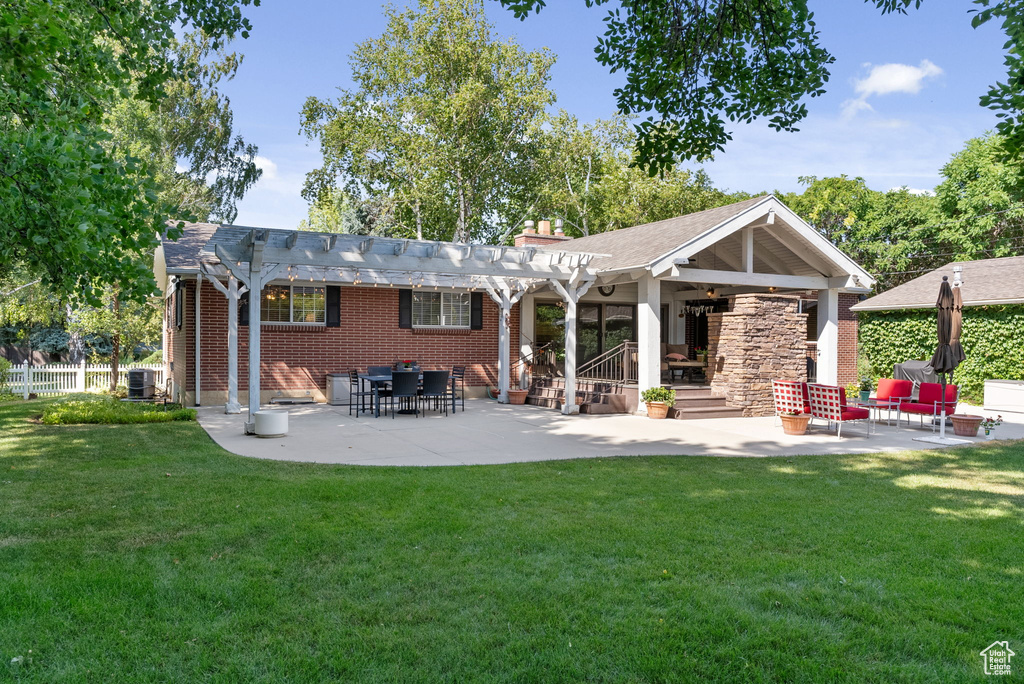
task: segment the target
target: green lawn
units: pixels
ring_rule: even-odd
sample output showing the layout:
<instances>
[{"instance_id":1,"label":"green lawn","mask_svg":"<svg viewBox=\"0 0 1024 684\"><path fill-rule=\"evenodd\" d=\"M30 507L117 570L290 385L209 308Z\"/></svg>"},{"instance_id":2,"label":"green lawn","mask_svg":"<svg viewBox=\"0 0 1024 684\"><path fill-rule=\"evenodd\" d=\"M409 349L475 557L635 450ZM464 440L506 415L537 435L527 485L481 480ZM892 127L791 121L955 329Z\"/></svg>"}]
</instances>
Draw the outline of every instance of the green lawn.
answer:
<instances>
[{"instance_id":1,"label":"green lawn","mask_svg":"<svg viewBox=\"0 0 1024 684\"><path fill-rule=\"evenodd\" d=\"M925 682L983 681L979 651L998 638L1024 654L1024 444L1003 444L949 452L759 459L653 457L456 468L366 468L261 462L229 455L213 444L195 423L102 426L46 426L31 422L42 402L0 404L0 681L79 682L531 681L668 682L690 681ZM1024 675L1023 654L1013 673Z\"/></svg>"}]
</instances>

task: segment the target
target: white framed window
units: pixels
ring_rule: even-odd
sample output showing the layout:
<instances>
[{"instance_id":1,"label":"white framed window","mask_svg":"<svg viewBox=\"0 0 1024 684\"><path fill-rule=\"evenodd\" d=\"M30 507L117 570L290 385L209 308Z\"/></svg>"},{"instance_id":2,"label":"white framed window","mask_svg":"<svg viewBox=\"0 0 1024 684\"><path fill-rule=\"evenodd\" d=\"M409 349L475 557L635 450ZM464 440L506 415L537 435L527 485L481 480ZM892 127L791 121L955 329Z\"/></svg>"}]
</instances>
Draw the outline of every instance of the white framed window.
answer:
<instances>
[{"instance_id":1,"label":"white framed window","mask_svg":"<svg viewBox=\"0 0 1024 684\"><path fill-rule=\"evenodd\" d=\"M326 291L325 287L305 286L288 286L272 285L264 288L261 299L260 316L262 322L277 323L326 324Z\"/></svg>"},{"instance_id":2,"label":"white framed window","mask_svg":"<svg viewBox=\"0 0 1024 684\"><path fill-rule=\"evenodd\" d=\"M436 327L469 328L471 321L471 295L467 292L458 293L440 292L412 292L412 327Z\"/></svg>"}]
</instances>

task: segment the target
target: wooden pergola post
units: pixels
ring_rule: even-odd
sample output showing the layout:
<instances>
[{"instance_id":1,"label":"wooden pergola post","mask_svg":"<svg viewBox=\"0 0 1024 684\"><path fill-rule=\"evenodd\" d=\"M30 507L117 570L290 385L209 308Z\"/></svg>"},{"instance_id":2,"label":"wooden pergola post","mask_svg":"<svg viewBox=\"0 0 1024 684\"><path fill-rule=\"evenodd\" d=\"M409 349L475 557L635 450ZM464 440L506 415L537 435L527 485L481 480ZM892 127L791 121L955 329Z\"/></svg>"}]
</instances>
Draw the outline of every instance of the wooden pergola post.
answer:
<instances>
[{"instance_id":1,"label":"wooden pergola post","mask_svg":"<svg viewBox=\"0 0 1024 684\"><path fill-rule=\"evenodd\" d=\"M244 285L239 286L238 279L232 275L228 276L227 286L213 275L206 273L206 277L215 288L227 297L228 305L228 398L225 407L225 414L237 414L241 412L241 407L238 401L238 299L249 289Z\"/></svg>"},{"instance_id":2,"label":"wooden pergola post","mask_svg":"<svg viewBox=\"0 0 1024 684\"><path fill-rule=\"evenodd\" d=\"M502 281L499 285L486 287L487 292L500 309L499 316L499 343L498 347L499 403L508 403L508 391L510 387L510 351L511 347L510 332L510 321L511 309L521 298L525 294L525 290L512 291L511 287L506 281Z\"/></svg>"},{"instance_id":3,"label":"wooden pergola post","mask_svg":"<svg viewBox=\"0 0 1024 684\"><path fill-rule=\"evenodd\" d=\"M579 407L576 401L576 370L577 306L579 300L589 289L596 280L592 279L582 280L583 273L582 269L577 269L565 285L558 281L553 279L549 281L554 289L561 295L566 304L565 335L565 364L564 377L565 391L562 413L566 415L579 414Z\"/></svg>"}]
</instances>

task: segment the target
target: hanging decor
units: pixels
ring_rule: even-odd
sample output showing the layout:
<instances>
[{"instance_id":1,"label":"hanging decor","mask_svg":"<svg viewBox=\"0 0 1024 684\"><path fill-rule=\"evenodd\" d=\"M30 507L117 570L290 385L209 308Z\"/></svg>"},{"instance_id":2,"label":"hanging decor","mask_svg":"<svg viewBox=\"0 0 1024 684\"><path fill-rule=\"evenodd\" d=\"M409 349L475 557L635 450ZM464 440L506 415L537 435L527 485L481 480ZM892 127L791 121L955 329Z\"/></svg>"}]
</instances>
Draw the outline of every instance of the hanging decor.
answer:
<instances>
[{"instance_id":1,"label":"hanging decor","mask_svg":"<svg viewBox=\"0 0 1024 684\"><path fill-rule=\"evenodd\" d=\"M696 316L700 316L715 312L718 308L714 305L684 305L682 308L681 315L686 314L692 314Z\"/></svg>"}]
</instances>

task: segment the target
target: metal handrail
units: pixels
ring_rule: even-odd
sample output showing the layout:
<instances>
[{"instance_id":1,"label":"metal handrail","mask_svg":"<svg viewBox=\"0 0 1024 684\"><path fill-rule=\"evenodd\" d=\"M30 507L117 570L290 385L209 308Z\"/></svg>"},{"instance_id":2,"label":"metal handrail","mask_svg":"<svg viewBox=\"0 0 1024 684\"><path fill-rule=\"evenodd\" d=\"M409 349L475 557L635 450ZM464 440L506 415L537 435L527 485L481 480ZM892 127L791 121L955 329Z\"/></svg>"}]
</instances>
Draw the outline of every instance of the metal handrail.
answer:
<instances>
[{"instance_id":1,"label":"metal handrail","mask_svg":"<svg viewBox=\"0 0 1024 684\"><path fill-rule=\"evenodd\" d=\"M622 385L637 382L638 372L637 342L627 341L615 347L582 364L577 368L576 377L583 380L597 380Z\"/></svg>"},{"instance_id":2,"label":"metal handrail","mask_svg":"<svg viewBox=\"0 0 1024 684\"><path fill-rule=\"evenodd\" d=\"M534 350L529 354L520 356L520 358L515 360L510 367L510 377L513 383L517 381L524 367L528 369L533 365L533 362L543 354L547 354L554 343L553 341L547 343L539 348ZM525 384L529 385L528 379Z\"/></svg>"}]
</instances>

